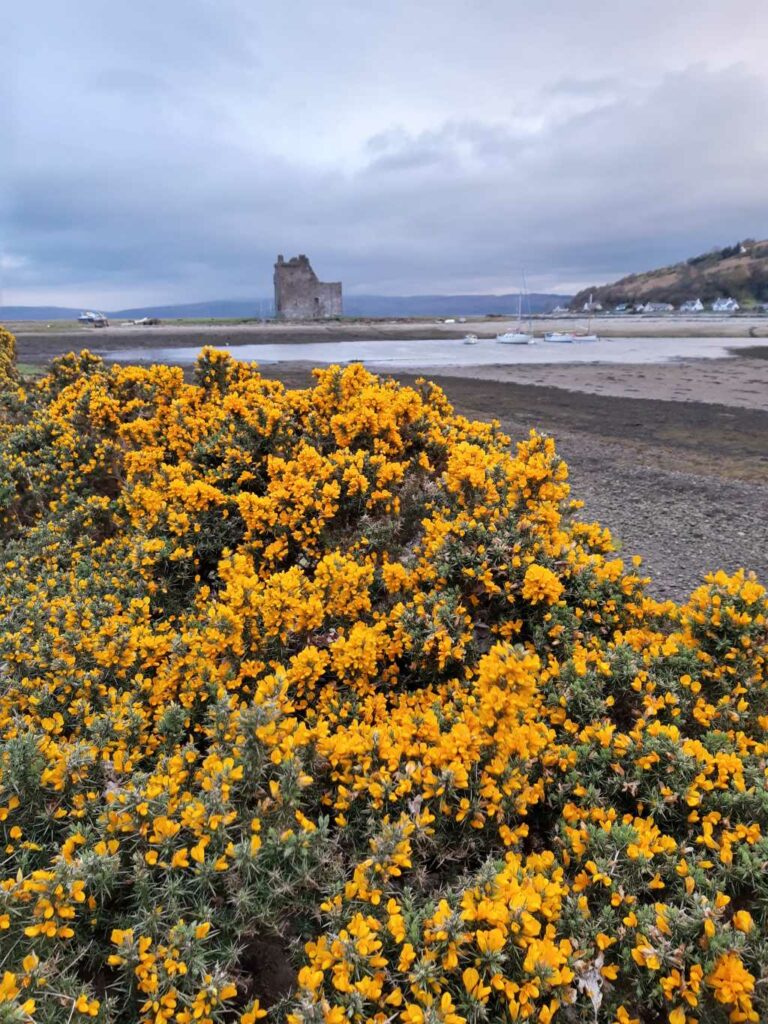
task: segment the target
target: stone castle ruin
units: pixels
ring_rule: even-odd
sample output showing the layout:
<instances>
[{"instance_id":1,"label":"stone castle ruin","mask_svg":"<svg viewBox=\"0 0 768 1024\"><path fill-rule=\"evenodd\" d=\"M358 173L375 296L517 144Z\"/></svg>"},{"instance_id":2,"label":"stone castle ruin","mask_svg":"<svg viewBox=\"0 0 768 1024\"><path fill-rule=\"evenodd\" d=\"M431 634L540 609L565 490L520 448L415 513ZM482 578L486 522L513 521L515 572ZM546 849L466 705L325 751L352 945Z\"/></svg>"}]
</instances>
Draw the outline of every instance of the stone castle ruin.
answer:
<instances>
[{"instance_id":1,"label":"stone castle ruin","mask_svg":"<svg viewBox=\"0 0 768 1024\"><path fill-rule=\"evenodd\" d=\"M322 319L342 315L342 287L340 282L328 283L319 281L306 255L302 254L285 261L283 255L278 255L274 270L275 314L278 319L289 320Z\"/></svg>"}]
</instances>

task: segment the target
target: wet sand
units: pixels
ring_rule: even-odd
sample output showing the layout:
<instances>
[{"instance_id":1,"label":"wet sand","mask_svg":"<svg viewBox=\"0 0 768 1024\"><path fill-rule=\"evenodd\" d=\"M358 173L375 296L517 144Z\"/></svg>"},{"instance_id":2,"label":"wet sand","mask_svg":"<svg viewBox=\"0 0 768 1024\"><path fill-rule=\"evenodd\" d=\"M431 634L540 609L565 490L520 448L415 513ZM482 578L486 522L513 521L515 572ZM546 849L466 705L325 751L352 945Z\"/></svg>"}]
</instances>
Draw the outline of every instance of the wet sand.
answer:
<instances>
[{"instance_id":1,"label":"wet sand","mask_svg":"<svg viewBox=\"0 0 768 1024\"><path fill-rule=\"evenodd\" d=\"M724 360L685 360L660 364L558 364L472 367L471 374L473 379L547 387L605 396L725 405L748 409L768 410L768 359L752 358L750 352ZM463 367L441 367L437 369L424 368L427 375L438 374L444 377L467 377L467 369Z\"/></svg>"}]
</instances>

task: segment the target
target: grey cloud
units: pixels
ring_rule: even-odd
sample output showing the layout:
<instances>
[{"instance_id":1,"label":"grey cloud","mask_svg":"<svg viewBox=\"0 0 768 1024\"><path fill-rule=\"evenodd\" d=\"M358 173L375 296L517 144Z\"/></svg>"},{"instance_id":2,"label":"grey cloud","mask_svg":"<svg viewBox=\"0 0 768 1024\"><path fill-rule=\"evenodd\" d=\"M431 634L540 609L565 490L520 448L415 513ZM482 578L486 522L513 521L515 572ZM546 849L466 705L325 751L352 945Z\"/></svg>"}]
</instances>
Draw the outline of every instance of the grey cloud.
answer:
<instances>
[{"instance_id":1,"label":"grey cloud","mask_svg":"<svg viewBox=\"0 0 768 1024\"><path fill-rule=\"evenodd\" d=\"M760 127L768 101L767 77L750 65L715 68L699 60L672 71L655 57L649 40L644 80L614 74L616 58L606 74L588 72L589 60L565 61L565 48L552 44L547 72L519 83L505 77L518 72L500 60L490 21L475 23L485 48L466 75L454 67L463 52L422 51L424 81L440 83L456 102L429 88L415 90L418 67L390 48L399 28L364 12L356 4L341 4L336 50L312 49L309 31L326 40L332 29L311 7L297 0L292 24L241 3L167 2L151 18L147 0L115 12L89 0L72 0L78 16L68 21L53 3L51 33L63 33L55 53L46 41L54 78L48 83L22 72L12 95L17 104L15 146L2 174L9 177L9 211L1 206L5 294L22 303L26 294L98 304L100 294L125 294L125 303L267 294L275 253L309 252L323 277L344 280L347 290L391 292L508 290L517 286L522 264L536 289L584 285L684 256L739 237L768 235L768 151ZM469 6L450 0L439 6L426 4L444 39ZM73 59L82 33L105 53L90 65ZM366 57L378 55L369 68L350 44L359 36ZM539 14L530 15L532 38L546 29ZM515 30L526 31L523 4L514 11ZM507 5L488 2L502 25ZM431 22L422 18L419 29L427 39ZM564 18L570 7L549 2ZM519 43L522 64L530 57Z\"/></svg>"},{"instance_id":2,"label":"grey cloud","mask_svg":"<svg viewBox=\"0 0 768 1024\"><path fill-rule=\"evenodd\" d=\"M569 97L601 97L607 94L614 95L620 92L622 84L619 78L612 76L600 76L598 77L562 77L557 79L549 85L545 87L543 91L552 95Z\"/></svg>"}]
</instances>

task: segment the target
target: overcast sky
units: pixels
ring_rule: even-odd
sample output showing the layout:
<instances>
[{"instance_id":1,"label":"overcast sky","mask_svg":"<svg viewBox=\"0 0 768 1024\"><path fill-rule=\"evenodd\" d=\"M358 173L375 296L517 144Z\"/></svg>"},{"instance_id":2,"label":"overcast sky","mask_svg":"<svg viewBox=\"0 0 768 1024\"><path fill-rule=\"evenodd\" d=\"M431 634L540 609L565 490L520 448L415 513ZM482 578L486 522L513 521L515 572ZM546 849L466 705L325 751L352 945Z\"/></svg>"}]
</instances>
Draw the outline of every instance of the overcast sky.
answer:
<instances>
[{"instance_id":1,"label":"overcast sky","mask_svg":"<svg viewBox=\"0 0 768 1024\"><path fill-rule=\"evenodd\" d=\"M116 307L140 304L268 295L275 255L307 252L321 278L342 281L347 292L392 294L515 291L524 266L532 290L568 292L747 237L768 237L768 3L758 0L291 0L28 0L6 15L0 77L0 263L4 303Z\"/></svg>"}]
</instances>

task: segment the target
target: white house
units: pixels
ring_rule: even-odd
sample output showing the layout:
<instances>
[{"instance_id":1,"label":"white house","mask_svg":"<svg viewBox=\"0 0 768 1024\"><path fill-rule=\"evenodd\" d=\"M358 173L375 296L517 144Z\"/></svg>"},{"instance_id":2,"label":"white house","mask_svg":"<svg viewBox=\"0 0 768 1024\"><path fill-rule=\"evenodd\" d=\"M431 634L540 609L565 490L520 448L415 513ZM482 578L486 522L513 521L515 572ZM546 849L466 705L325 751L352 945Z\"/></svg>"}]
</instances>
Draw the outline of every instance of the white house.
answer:
<instances>
[{"instance_id":1,"label":"white house","mask_svg":"<svg viewBox=\"0 0 768 1024\"><path fill-rule=\"evenodd\" d=\"M700 299L696 298L695 300L689 300L683 303L680 307L680 313L697 313L704 310L704 306Z\"/></svg>"},{"instance_id":2,"label":"white house","mask_svg":"<svg viewBox=\"0 0 768 1024\"><path fill-rule=\"evenodd\" d=\"M647 302L645 305L637 307L639 312L652 313L665 313L674 311L674 307L671 303L655 302Z\"/></svg>"},{"instance_id":3,"label":"white house","mask_svg":"<svg viewBox=\"0 0 768 1024\"><path fill-rule=\"evenodd\" d=\"M719 313L730 313L738 311L740 307L737 301L729 297L727 298L718 298L712 305L712 311Z\"/></svg>"}]
</instances>

